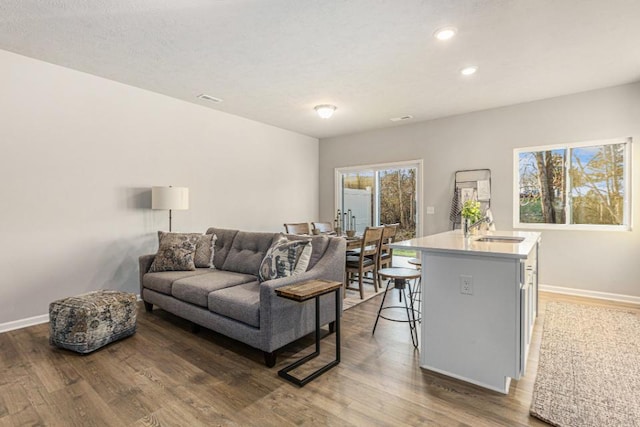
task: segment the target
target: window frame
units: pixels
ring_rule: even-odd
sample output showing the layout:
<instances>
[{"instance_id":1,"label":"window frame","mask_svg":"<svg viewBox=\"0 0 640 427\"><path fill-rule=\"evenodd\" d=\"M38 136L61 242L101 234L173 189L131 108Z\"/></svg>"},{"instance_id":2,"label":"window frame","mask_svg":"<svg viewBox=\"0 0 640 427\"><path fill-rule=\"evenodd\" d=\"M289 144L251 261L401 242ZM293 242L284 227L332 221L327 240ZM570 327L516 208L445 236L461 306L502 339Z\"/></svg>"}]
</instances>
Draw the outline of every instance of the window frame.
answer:
<instances>
[{"instance_id":1,"label":"window frame","mask_svg":"<svg viewBox=\"0 0 640 427\"><path fill-rule=\"evenodd\" d=\"M566 230L595 231L632 231L632 171L633 153L631 137L621 137L608 139L538 146L515 148L513 152L513 229ZM567 196L571 194L571 183L569 174L572 150L578 148L600 146L626 143L624 154L624 169L623 176L625 188L623 206L623 224L619 225L597 224L570 224L571 216L572 200L570 196L567 205L566 223L562 224L536 223L520 223L520 189L519 158L521 153L525 153L563 149L568 150L566 163L565 190Z\"/></svg>"},{"instance_id":2,"label":"window frame","mask_svg":"<svg viewBox=\"0 0 640 427\"><path fill-rule=\"evenodd\" d=\"M340 208L342 211L342 201L341 197L342 193L342 183L341 176L346 173L366 171L374 171L374 200L373 213L376 224L380 224L379 199L379 177L378 172L384 170L398 168L416 168L416 237L423 236L422 206L423 192L422 176L423 172L423 159L373 164L358 165L343 167L338 167L334 169L334 215Z\"/></svg>"}]
</instances>

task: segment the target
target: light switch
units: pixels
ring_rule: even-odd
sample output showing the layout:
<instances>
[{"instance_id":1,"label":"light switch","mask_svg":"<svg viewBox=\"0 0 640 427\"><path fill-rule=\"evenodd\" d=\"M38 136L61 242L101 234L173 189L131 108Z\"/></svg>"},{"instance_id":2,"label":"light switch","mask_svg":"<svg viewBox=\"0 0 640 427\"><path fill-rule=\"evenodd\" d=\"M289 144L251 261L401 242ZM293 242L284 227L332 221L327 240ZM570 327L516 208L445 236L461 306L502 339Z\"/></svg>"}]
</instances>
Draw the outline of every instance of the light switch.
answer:
<instances>
[{"instance_id":1,"label":"light switch","mask_svg":"<svg viewBox=\"0 0 640 427\"><path fill-rule=\"evenodd\" d=\"M427 206L426 211L427 214L435 214L435 208L432 206Z\"/></svg>"}]
</instances>

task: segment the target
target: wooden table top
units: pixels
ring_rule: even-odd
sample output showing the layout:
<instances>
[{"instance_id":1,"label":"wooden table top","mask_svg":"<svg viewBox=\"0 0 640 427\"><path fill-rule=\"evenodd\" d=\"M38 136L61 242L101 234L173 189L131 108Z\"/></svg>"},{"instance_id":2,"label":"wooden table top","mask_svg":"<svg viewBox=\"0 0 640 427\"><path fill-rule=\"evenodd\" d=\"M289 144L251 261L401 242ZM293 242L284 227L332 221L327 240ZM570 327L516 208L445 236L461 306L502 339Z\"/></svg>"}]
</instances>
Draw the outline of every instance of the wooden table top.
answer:
<instances>
[{"instance_id":1,"label":"wooden table top","mask_svg":"<svg viewBox=\"0 0 640 427\"><path fill-rule=\"evenodd\" d=\"M342 237L346 240L347 244L347 250L353 249L356 248L360 248L362 243L362 236L354 236L353 238L349 238L345 236L340 236Z\"/></svg>"},{"instance_id":2,"label":"wooden table top","mask_svg":"<svg viewBox=\"0 0 640 427\"><path fill-rule=\"evenodd\" d=\"M319 279L315 280L312 280L297 284L284 286L275 290L276 294L279 296L297 301L305 301L314 297L328 293L342 287L342 283L338 282Z\"/></svg>"}]
</instances>

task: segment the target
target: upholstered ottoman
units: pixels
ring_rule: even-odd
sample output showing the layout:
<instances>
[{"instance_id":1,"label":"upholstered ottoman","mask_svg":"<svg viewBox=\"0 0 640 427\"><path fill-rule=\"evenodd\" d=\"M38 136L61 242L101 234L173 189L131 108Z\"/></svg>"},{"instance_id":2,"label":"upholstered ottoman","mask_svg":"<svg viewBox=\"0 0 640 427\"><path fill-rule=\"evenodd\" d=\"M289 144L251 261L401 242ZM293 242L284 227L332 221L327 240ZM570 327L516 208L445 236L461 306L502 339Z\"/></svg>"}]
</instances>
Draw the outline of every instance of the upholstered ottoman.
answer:
<instances>
[{"instance_id":1,"label":"upholstered ottoman","mask_svg":"<svg viewBox=\"0 0 640 427\"><path fill-rule=\"evenodd\" d=\"M89 353L109 343L134 334L136 330L136 320L137 310L135 294L109 290L100 290L81 295L62 299L51 303L49 309L50 344L81 353Z\"/></svg>"}]
</instances>

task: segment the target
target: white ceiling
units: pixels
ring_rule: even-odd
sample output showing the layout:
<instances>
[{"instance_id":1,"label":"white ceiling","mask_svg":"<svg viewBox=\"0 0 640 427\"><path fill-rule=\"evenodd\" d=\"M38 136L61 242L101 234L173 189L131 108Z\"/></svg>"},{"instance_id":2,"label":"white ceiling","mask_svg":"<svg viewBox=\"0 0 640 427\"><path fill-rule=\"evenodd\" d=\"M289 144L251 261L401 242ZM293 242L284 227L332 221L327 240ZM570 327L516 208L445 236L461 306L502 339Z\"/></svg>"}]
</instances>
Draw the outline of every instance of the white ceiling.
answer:
<instances>
[{"instance_id":1,"label":"white ceiling","mask_svg":"<svg viewBox=\"0 0 640 427\"><path fill-rule=\"evenodd\" d=\"M185 0L0 0L0 48L319 138L399 125L389 118L411 114L418 121L638 81L640 77L640 0ZM439 26L456 26L460 33L448 42L439 42L431 35ZM339 106L333 119L319 120L312 108L325 102ZM458 71L467 64L479 65L478 74L464 78ZM202 92L225 100L217 105L195 98Z\"/></svg>"}]
</instances>

